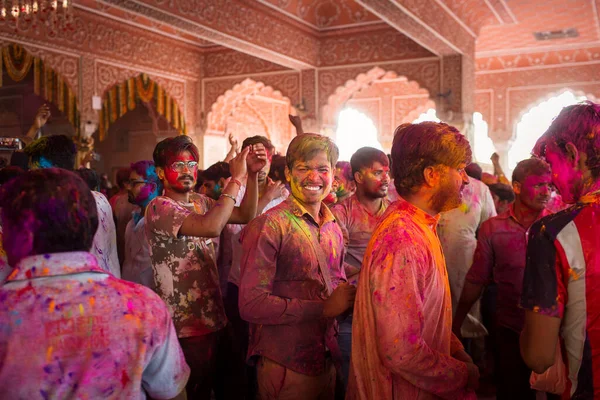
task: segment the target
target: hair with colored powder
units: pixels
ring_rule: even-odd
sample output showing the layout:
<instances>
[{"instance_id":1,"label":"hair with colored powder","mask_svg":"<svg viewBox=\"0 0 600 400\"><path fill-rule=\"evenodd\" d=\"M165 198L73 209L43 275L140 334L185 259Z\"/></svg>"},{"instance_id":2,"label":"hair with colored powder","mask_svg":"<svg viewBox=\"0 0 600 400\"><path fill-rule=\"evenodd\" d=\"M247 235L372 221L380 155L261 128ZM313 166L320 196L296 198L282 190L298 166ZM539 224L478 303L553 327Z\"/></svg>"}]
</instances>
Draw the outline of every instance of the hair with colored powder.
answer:
<instances>
[{"instance_id":1,"label":"hair with colored powder","mask_svg":"<svg viewBox=\"0 0 600 400\"><path fill-rule=\"evenodd\" d=\"M403 124L397 127L394 134L392 149L392 172L395 186L399 195L405 195L413 193L425 183L423 172L426 168L441 165L456 168L462 164L470 164L472 155L470 145L465 137L455 128L445 123L427 122L422 122L417 124Z\"/></svg>"},{"instance_id":2,"label":"hair with colored powder","mask_svg":"<svg viewBox=\"0 0 600 400\"><path fill-rule=\"evenodd\" d=\"M501 201L506 201L512 203L515 199L515 194L511 186L506 184L500 183L496 183L488 186L492 194L497 196Z\"/></svg>"},{"instance_id":3,"label":"hair with colored powder","mask_svg":"<svg viewBox=\"0 0 600 400\"><path fill-rule=\"evenodd\" d=\"M275 149L275 148L270 140L263 136L257 135L255 136L249 137L244 140L242 144L242 149L250 145L263 144L267 152L268 157L272 157L274 153Z\"/></svg>"},{"instance_id":4,"label":"hair with colored powder","mask_svg":"<svg viewBox=\"0 0 600 400\"><path fill-rule=\"evenodd\" d=\"M600 105L590 101L586 101L581 103L565 107L554 120L548 129L538 140L532 152L535 156L544 157L548 147L556 151L557 150L565 154L566 150L566 145L570 142L574 144L578 151L583 152L587 155L586 165L590 170L594 178L600 177L600 138L598 134L600 129Z\"/></svg>"},{"instance_id":5,"label":"hair with colored powder","mask_svg":"<svg viewBox=\"0 0 600 400\"><path fill-rule=\"evenodd\" d=\"M139 196L143 201L141 205L145 206L156 197L162 194L163 190L163 185L157 174L154 162L147 160L143 160L131 164L130 169L132 171L143 177L148 183L144 187Z\"/></svg>"},{"instance_id":6,"label":"hair with colored powder","mask_svg":"<svg viewBox=\"0 0 600 400\"><path fill-rule=\"evenodd\" d=\"M296 161L307 161L311 159L319 152L324 151L326 154L332 168L336 165L339 155L339 150L335 143L329 138L322 135L311 133L307 133L295 137L291 142L288 147L286 155L286 164L288 169L292 169Z\"/></svg>"},{"instance_id":7,"label":"hair with colored powder","mask_svg":"<svg viewBox=\"0 0 600 400\"><path fill-rule=\"evenodd\" d=\"M95 191L99 191L100 181L99 177L95 170L81 167L75 171L84 181L88 185L89 189Z\"/></svg>"},{"instance_id":8,"label":"hair with colored powder","mask_svg":"<svg viewBox=\"0 0 600 400\"><path fill-rule=\"evenodd\" d=\"M70 138L65 135L56 135L50 136L42 137L32 142L25 147L24 151L29 157L31 164L41 168L49 168L54 167L66 169L72 171L75 166L75 161L77 152L75 144Z\"/></svg>"},{"instance_id":9,"label":"hair with colored powder","mask_svg":"<svg viewBox=\"0 0 600 400\"><path fill-rule=\"evenodd\" d=\"M125 168L119 168L116 174L116 182L119 189L124 189L126 185L126 184L129 180L129 177L131 172L131 168L123 167Z\"/></svg>"},{"instance_id":10,"label":"hair with colored powder","mask_svg":"<svg viewBox=\"0 0 600 400\"><path fill-rule=\"evenodd\" d=\"M340 169L343 177L348 181L353 181L354 179L350 162L346 161L338 161L336 164L336 169Z\"/></svg>"},{"instance_id":11,"label":"hair with colored powder","mask_svg":"<svg viewBox=\"0 0 600 400\"><path fill-rule=\"evenodd\" d=\"M199 161L199 153L198 149L189 136L183 135L167 138L158 143L155 148L153 154L153 159L156 167L166 168L168 161L179 154L185 151L189 151L195 161Z\"/></svg>"},{"instance_id":12,"label":"hair with colored powder","mask_svg":"<svg viewBox=\"0 0 600 400\"><path fill-rule=\"evenodd\" d=\"M21 175L26 172L21 168L16 166L10 166L0 169L0 185L4 185L5 184L9 181Z\"/></svg>"},{"instance_id":13,"label":"hair with colored powder","mask_svg":"<svg viewBox=\"0 0 600 400\"><path fill-rule=\"evenodd\" d=\"M382 151L378 149L371 147L362 147L355 152L352 156L350 161L352 177L356 172L360 172L364 168L368 168L372 167L373 163L378 162L384 166L389 167L389 159L387 155Z\"/></svg>"},{"instance_id":14,"label":"hair with colored powder","mask_svg":"<svg viewBox=\"0 0 600 400\"><path fill-rule=\"evenodd\" d=\"M224 162L217 162L206 169L202 174L202 179L205 181L213 181L217 182L222 178L226 179L231 177L230 169L228 163Z\"/></svg>"},{"instance_id":15,"label":"hair with colored powder","mask_svg":"<svg viewBox=\"0 0 600 400\"><path fill-rule=\"evenodd\" d=\"M544 161L538 158L531 158L519 162L516 166L512 174L512 183L516 182L523 183L528 176L533 175L539 176L547 174L551 174L551 169L549 165Z\"/></svg>"},{"instance_id":16,"label":"hair with colored powder","mask_svg":"<svg viewBox=\"0 0 600 400\"><path fill-rule=\"evenodd\" d=\"M476 179L481 181L482 179L483 171L480 165L476 163L470 163L465 169L465 171L469 177Z\"/></svg>"},{"instance_id":17,"label":"hair with colored powder","mask_svg":"<svg viewBox=\"0 0 600 400\"><path fill-rule=\"evenodd\" d=\"M23 256L50 253L77 251L90 251L98 225L98 217L95 199L85 182L73 172L55 168L48 168L29 171L12 180L0 189L0 207L5 239L11 235L13 246L5 246L5 250L14 252ZM23 249L28 241L30 248Z\"/></svg>"}]
</instances>

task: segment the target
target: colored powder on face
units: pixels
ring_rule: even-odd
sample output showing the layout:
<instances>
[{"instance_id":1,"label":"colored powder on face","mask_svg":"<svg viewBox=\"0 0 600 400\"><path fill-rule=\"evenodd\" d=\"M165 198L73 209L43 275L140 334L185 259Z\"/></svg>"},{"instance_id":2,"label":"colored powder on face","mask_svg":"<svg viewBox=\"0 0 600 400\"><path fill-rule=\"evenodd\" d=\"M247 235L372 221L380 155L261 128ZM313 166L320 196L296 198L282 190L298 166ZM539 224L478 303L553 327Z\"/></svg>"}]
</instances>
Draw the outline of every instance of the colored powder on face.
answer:
<instances>
[{"instance_id":1,"label":"colored powder on face","mask_svg":"<svg viewBox=\"0 0 600 400\"><path fill-rule=\"evenodd\" d=\"M89 298L89 302L90 306L94 306L95 302L95 296L94 298L93 296Z\"/></svg>"}]
</instances>

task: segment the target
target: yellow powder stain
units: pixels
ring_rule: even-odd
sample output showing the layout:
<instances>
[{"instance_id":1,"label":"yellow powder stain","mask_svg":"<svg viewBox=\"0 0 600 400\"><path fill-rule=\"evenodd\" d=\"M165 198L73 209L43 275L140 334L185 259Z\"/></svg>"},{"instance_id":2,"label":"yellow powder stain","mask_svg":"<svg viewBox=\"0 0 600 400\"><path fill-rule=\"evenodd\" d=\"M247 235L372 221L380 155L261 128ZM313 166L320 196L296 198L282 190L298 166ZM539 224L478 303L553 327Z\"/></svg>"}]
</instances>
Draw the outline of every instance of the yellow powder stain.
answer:
<instances>
[{"instance_id":1,"label":"yellow powder stain","mask_svg":"<svg viewBox=\"0 0 600 400\"><path fill-rule=\"evenodd\" d=\"M53 351L53 346L49 346L47 349L46 356L46 361L48 364L51 360L52 355Z\"/></svg>"},{"instance_id":2,"label":"yellow powder stain","mask_svg":"<svg viewBox=\"0 0 600 400\"><path fill-rule=\"evenodd\" d=\"M579 277L579 273L578 275L577 272L572 269L569 269L569 274L572 278L574 280L578 280L580 276Z\"/></svg>"},{"instance_id":3,"label":"yellow powder stain","mask_svg":"<svg viewBox=\"0 0 600 400\"><path fill-rule=\"evenodd\" d=\"M94 298L93 296L89 298L89 302L90 306L94 306L95 302L95 296Z\"/></svg>"},{"instance_id":4,"label":"yellow powder stain","mask_svg":"<svg viewBox=\"0 0 600 400\"><path fill-rule=\"evenodd\" d=\"M55 309L55 302L54 300L50 300L52 301L50 302L48 311L51 313L53 313Z\"/></svg>"},{"instance_id":5,"label":"yellow powder stain","mask_svg":"<svg viewBox=\"0 0 600 400\"><path fill-rule=\"evenodd\" d=\"M82 304L80 302L79 306L79 310L81 315L84 315L84 309Z\"/></svg>"}]
</instances>

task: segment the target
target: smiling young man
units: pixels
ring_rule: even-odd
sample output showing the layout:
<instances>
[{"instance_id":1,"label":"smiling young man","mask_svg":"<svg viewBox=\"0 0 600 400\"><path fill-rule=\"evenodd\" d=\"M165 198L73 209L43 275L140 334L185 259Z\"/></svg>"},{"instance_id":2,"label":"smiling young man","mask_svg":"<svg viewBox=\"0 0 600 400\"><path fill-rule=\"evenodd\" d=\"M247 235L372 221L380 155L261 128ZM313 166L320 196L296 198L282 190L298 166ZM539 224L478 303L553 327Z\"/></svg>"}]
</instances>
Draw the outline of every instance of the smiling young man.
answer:
<instances>
[{"instance_id":1,"label":"smiling young man","mask_svg":"<svg viewBox=\"0 0 600 400\"><path fill-rule=\"evenodd\" d=\"M524 311L518 306L520 298L525 268L526 236L528 230L535 221L551 213L546 209L550 196L551 174L549 165L539 159L533 158L519 162L513 173L512 179L516 200L507 211L484 222L479 229L473 263L467 275L454 320L454 332L459 336L461 326L468 312L480 297L485 286L495 282L497 289L497 303L493 328L495 341L492 346L494 352L495 370L497 381L497 396L498 400L521 399L535 399L535 392L530 387L529 380L531 371L522 360L519 349L519 335L523 327Z\"/></svg>"},{"instance_id":2,"label":"smiling young man","mask_svg":"<svg viewBox=\"0 0 600 400\"><path fill-rule=\"evenodd\" d=\"M176 330L191 371L190 379L186 388L189 397L196 399L210 399L212 389L218 392L227 389L225 384L215 387L215 379L224 377L224 373L217 373L217 364L224 362L221 352L228 332L225 328L227 324L219 282L215 251L210 238L218 237L226 223L247 223L255 216L257 204L257 174L265 164L266 154L262 145L244 149L230 164L231 180L223 189L217 201L193 192L198 169L198 150L189 137L183 135L163 140L157 144L153 155L157 174L164 186L164 195L157 197L147 205L145 215L146 233L150 246L156 291L171 309ZM234 206L236 197L246 173L248 177L246 194L239 208Z\"/></svg>"},{"instance_id":3,"label":"smiling young man","mask_svg":"<svg viewBox=\"0 0 600 400\"><path fill-rule=\"evenodd\" d=\"M521 337L521 351L524 361L536 372L541 373L555 363L556 345L559 339L568 377L566 389L561 398L584 399L600 398L600 291L600 104L586 102L564 108L533 148L534 154L545 158L552 168L552 181L565 202L574 206L544 218L533 225L530 231L521 305L526 310L524 327Z\"/></svg>"},{"instance_id":4,"label":"smiling young man","mask_svg":"<svg viewBox=\"0 0 600 400\"><path fill-rule=\"evenodd\" d=\"M361 269L353 318L352 353L347 399L377 399L396 400L403 399L476 398L466 389L476 387L479 375L478 370L451 329L452 319L451 299L444 258L436 230L439 213L458 207L461 203L461 191L469 181L464 169L471 162L471 150L467 140L458 130L444 123L425 122L418 124L403 124L396 129L392 149L392 170L397 191L402 198L390 205L375 230L367 248Z\"/></svg>"},{"instance_id":5,"label":"smiling young man","mask_svg":"<svg viewBox=\"0 0 600 400\"><path fill-rule=\"evenodd\" d=\"M335 356L339 353L335 337L335 318L353 305L355 288L346 283L343 267L343 235L329 209L322 202L331 188L338 149L330 139L320 135L306 133L293 139L287 150L285 174L291 188L291 196L284 202L252 221L241 233L242 251L239 301L241 317L250 323L250 339L248 355L250 361L257 364L258 390L261 399L330 399L334 397L336 374L331 355Z\"/></svg>"},{"instance_id":6,"label":"smiling young man","mask_svg":"<svg viewBox=\"0 0 600 400\"><path fill-rule=\"evenodd\" d=\"M379 150L371 147L364 147L359 149L352 155L350 164L356 188L356 193L344 201L333 206L331 210L342 230L346 255L344 265L345 272L349 282L356 285L366 249L377 224L390 203L387 196L390 181L389 170L389 160L386 154ZM352 325L352 315L350 315L340 323L340 329L338 340L342 356L342 380L345 387L347 384L350 361Z\"/></svg>"}]
</instances>

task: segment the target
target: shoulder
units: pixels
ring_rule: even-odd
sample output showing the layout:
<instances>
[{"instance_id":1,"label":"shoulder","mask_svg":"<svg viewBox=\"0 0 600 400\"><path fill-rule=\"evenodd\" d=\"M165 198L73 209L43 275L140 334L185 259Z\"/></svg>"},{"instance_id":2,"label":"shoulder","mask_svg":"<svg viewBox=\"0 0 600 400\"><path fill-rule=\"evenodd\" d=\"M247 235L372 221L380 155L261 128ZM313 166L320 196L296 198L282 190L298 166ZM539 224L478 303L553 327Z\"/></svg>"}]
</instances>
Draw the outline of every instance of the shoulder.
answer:
<instances>
[{"instance_id":1,"label":"shoulder","mask_svg":"<svg viewBox=\"0 0 600 400\"><path fill-rule=\"evenodd\" d=\"M101 207L104 209L109 208L110 210L110 204L107 198L101 193L96 191L92 191L97 207Z\"/></svg>"}]
</instances>

